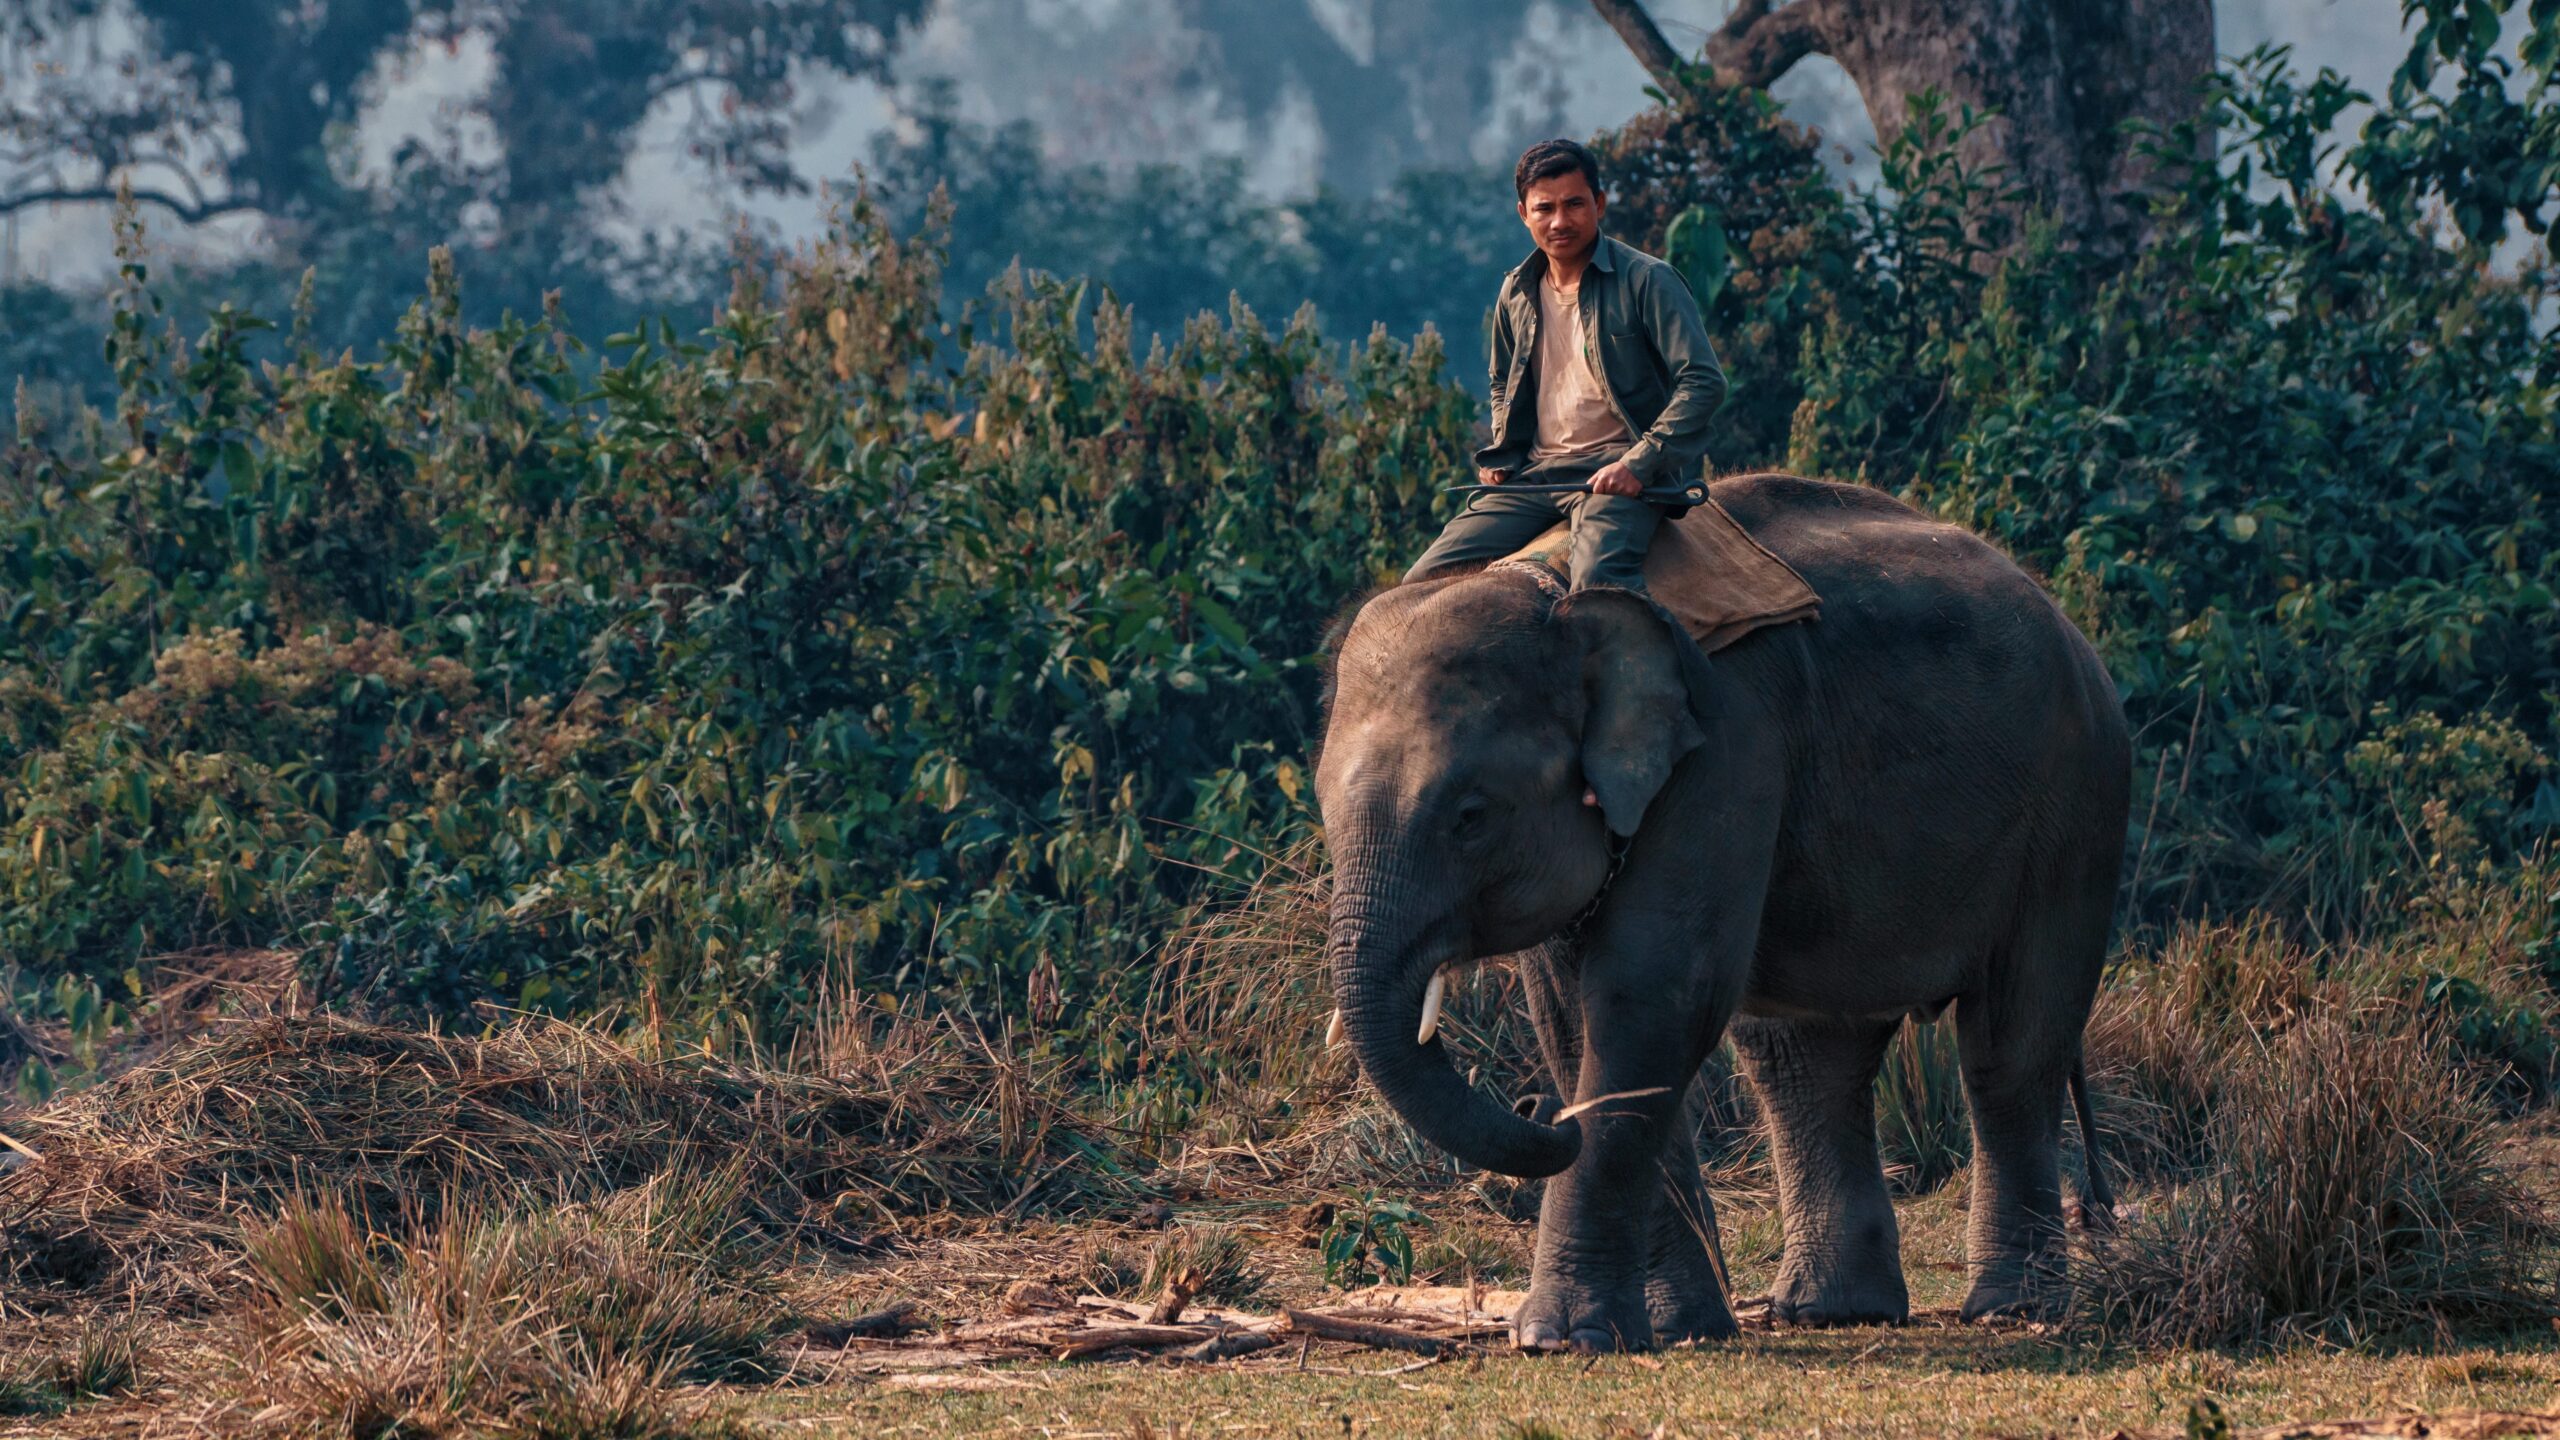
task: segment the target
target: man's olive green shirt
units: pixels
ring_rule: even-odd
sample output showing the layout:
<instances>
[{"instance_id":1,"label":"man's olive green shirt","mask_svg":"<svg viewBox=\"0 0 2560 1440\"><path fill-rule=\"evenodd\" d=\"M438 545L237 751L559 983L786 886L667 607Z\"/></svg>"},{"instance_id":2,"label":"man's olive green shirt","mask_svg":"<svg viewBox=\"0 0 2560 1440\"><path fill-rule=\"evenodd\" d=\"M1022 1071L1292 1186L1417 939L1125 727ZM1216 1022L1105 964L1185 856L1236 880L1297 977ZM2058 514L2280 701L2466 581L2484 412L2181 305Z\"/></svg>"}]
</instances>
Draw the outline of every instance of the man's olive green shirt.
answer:
<instances>
[{"instance_id":1,"label":"man's olive green shirt","mask_svg":"<svg viewBox=\"0 0 2560 1440\"><path fill-rule=\"evenodd\" d=\"M1635 441L1622 458L1645 487L1678 484L1701 474L1708 426L1726 394L1727 382L1707 338L1698 306L1683 276L1662 260L1605 236L1599 239L1580 283L1579 302L1586 358ZM1544 282L1548 258L1536 251L1503 281L1493 316L1490 375L1492 442L1473 457L1478 467L1517 471L1527 464L1536 439L1535 364L1540 311L1536 287Z\"/></svg>"}]
</instances>

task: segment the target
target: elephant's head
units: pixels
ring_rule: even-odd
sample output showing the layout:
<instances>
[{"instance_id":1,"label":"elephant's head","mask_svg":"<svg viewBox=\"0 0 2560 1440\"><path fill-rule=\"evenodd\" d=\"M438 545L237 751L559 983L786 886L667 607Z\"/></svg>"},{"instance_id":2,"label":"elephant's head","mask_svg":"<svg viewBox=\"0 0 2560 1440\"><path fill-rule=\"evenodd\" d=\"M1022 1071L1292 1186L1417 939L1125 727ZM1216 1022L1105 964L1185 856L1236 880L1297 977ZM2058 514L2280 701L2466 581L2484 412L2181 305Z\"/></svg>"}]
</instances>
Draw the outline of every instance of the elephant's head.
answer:
<instances>
[{"instance_id":1,"label":"elephant's head","mask_svg":"<svg viewBox=\"0 0 2560 1440\"><path fill-rule=\"evenodd\" d=\"M1639 597L1597 589L1554 603L1523 575L1495 573L1388 589L1359 610L1337 647L1331 707L1316 782L1335 881L1328 944L1343 1028L1371 1081L1418 1132L1470 1164L1523 1177L1557 1174L1571 1164L1581 1144L1577 1126L1537 1124L1470 1090L1424 1025L1425 997L1444 968L1525 948L1553 936L1594 903L1610 872L1609 836L1630 837L1680 759L1704 738L1691 710L1691 686L1703 680L1705 661Z\"/></svg>"}]
</instances>

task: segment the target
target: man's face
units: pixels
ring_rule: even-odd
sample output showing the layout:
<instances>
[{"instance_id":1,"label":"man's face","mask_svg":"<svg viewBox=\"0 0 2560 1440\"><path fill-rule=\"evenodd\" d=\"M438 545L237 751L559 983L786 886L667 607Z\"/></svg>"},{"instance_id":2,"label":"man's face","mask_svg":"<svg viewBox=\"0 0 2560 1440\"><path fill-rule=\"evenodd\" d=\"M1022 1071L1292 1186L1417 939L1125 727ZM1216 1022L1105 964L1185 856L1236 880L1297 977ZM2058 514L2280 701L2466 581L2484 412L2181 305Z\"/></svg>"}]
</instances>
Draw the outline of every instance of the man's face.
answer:
<instances>
[{"instance_id":1,"label":"man's face","mask_svg":"<svg viewBox=\"0 0 2560 1440\"><path fill-rule=\"evenodd\" d=\"M1517 210L1540 250L1553 260L1575 260L1586 254L1597 241L1606 201L1594 193L1582 172L1576 170L1531 182Z\"/></svg>"}]
</instances>

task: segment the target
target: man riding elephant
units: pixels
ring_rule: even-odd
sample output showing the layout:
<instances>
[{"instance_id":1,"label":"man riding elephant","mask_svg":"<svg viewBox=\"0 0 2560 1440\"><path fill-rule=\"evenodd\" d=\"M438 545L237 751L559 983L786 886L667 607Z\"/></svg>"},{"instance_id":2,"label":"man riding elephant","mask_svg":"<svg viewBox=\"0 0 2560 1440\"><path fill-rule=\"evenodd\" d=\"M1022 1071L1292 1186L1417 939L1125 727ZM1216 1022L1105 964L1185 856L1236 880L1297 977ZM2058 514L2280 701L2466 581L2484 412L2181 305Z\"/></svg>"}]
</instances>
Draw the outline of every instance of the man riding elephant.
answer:
<instances>
[{"instance_id":1,"label":"man riding elephant","mask_svg":"<svg viewBox=\"0 0 2560 1440\"><path fill-rule=\"evenodd\" d=\"M1585 147L1561 138L1532 146L1514 167L1518 214L1538 247L1501 284L1494 311L1490 368L1491 442L1474 456L1480 491L1407 573L1410 581L1507 556L1563 518L1571 524L1573 583L1643 589L1643 559L1665 512L1644 493L1671 489L1699 476L1709 423L1727 387L1687 282L1668 264L1601 233L1607 202L1595 160ZM1559 493L1543 488L1586 485L1589 493Z\"/></svg>"}]
</instances>

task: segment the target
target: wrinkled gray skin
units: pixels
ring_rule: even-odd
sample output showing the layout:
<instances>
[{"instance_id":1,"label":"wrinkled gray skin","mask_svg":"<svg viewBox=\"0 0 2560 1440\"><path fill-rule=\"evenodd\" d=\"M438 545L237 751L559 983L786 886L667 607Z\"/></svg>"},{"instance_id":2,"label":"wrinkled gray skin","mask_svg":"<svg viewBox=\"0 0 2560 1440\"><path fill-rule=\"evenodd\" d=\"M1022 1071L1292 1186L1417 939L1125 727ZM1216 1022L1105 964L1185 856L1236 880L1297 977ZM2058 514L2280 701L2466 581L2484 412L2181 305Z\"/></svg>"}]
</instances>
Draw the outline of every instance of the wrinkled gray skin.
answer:
<instances>
[{"instance_id":1,"label":"wrinkled gray skin","mask_svg":"<svg viewBox=\"0 0 2560 1440\"><path fill-rule=\"evenodd\" d=\"M1547 1177L1529 1297L1515 1321L1514 1341L1529 1348L1624 1349L1734 1333L1682 1100L1705 1057L1730 1032L1771 1126L1785 1236L1773 1314L1799 1324L1904 1321L1909 1308L1874 1130L1872 1087L1888 1039L1904 1015L1954 1009L1973 1130L1966 1317L2049 1314L2059 1299L2064 1247L2058 1164L2062 1104L2107 945L2129 801L2129 743L2115 690L2090 647L2031 578L1990 546L1871 490L1778 475L1718 481L1716 499L1824 596L1822 619L1758 632L1709 660L1643 599L1602 589L1557 602L1516 569L1392 587L1364 604L1341 639L1317 786L1335 880L1328 949L1348 1039L1370 1079L1414 1128L1464 1161L1508 1174ZM1438 1041L1416 1045L1423 994L1434 970L1503 955L1520 960L1548 1069L1576 1100L1648 1090L1555 1125L1556 1100L1506 1109L1459 1079ZM1609 831L1633 837L1613 880Z\"/></svg>"}]
</instances>

